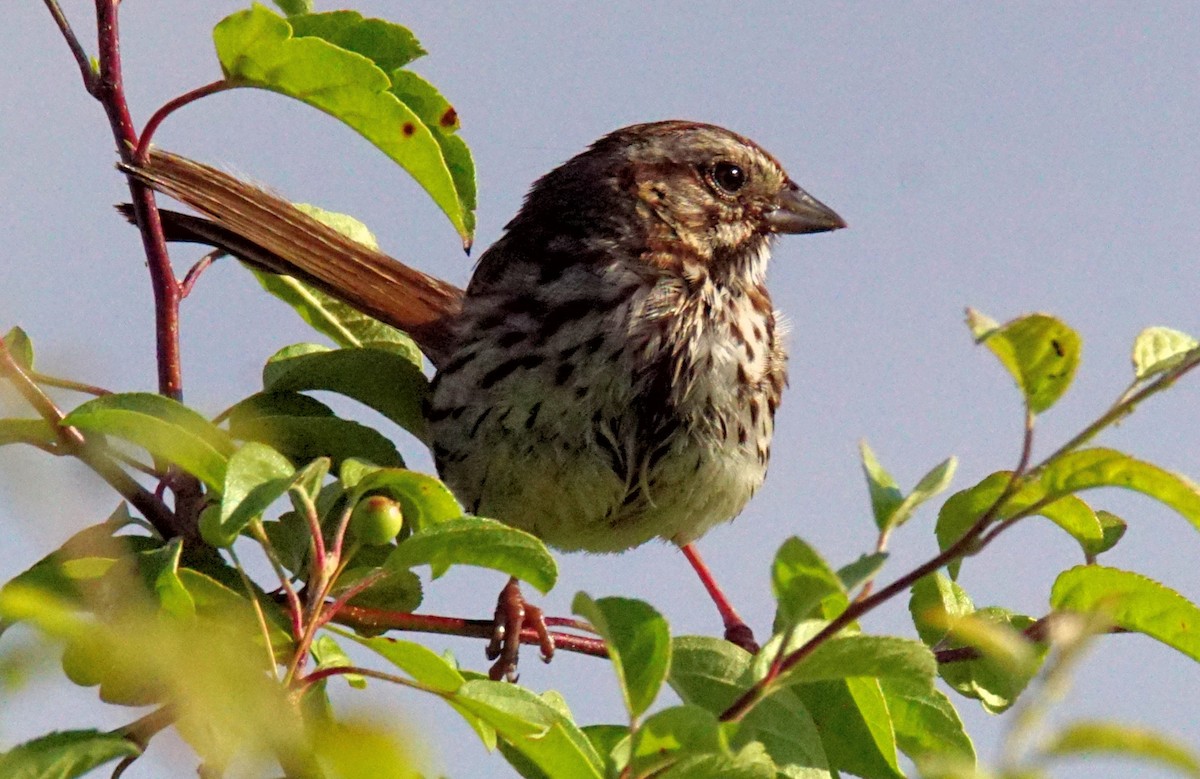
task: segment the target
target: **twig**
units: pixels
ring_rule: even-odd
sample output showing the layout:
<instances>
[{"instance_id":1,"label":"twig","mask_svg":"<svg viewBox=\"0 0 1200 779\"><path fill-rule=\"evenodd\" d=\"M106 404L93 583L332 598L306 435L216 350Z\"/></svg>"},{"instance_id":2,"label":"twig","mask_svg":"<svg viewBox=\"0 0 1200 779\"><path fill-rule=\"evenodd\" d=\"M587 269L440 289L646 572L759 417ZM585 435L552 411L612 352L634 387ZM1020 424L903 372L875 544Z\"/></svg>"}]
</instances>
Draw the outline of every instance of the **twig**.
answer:
<instances>
[{"instance_id":1,"label":"twig","mask_svg":"<svg viewBox=\"0 0 1200 779\"><path fill-rule=\"evenodd\" d=\"M59 28L80 70L86 91L93 96L97 96L97 85L98 77L87 54L83 48L56 0L44 0L46 6Z\"/></svg>"},{"instance_id":2,"label":"twig","mask_svg":"<svg viewBox=\"0 0 1200 779\"><path fill-rule=\"evenodd\" d=\"M61 443L68 448L81 447L87 442L84 436L77 428L62 425L64 415L49 396L33 381L23 367L12 354L5 342L0 338L0 375L5 376L25 399L44 420L54 427Z\"/></svg>"},{"instance_id":3,"label":"twig","mask_svg":"<svg viewBox=\"0 0 1200 779\"><path fill-rule=\"evenodd\" d=\"M1009 499L1017 492L1019 484L1028 466L1032 450L1034 415L1027 410L1021 456L1004 489L994 502L956 542L929 560L867 598L850 604L846 609L806 642L787 656L781 663L773 664L766 675L754 684L720 715L722 721L738 721L763 698L775 680L810 655L819 646L866 613L912 586L917 580L974 551L979 537L996 518Z\"/></svg>"},{"instance_id":4,"label":"twig","mask_svg":"<svg viewBox=\"0 0 1200 779\"><path fill-rule=\"evenodd\" d=\"M360 631L382 632L388 630L395 630L491 639L495 630L495 621L491 619L469 619L398 612L350 605L343 606L333 621ZM604 643L601 639L560 632L552 632L556 649L564 650L604 658L608 656ZM520 644L540 645L541 641L535 628L523 628L519 635ZM561 618L547 618L547 625Z\"/></svg>"},{"instance_id":5,"label":"twig","mask_svg":"<svg viewBox=\"0 0 1200 779\"><path fill-rule=\"evenodd\" d=\"M411 679L367 668L354 666L335 666L315 670L298 680L305 688L324 679L339 675L356 675L383 680L442 696L446 695L445 691L421 683Z\"/></svg>"},{"instance_id":6,"label":"twig","mask_svg":"<svg viewBox=\"0 0 1200 779\"><path fill-rule=\"evenodd\" d=\"M1107 427L1135 410L1136 406L1149 397L1165 389L1200 364L1200 349L1195 349L1195 354L1174 368L1166 372L1138 391L1131 393L1127 391L1098 419L1053 452L1031 469L1031 473L1038 473L1050 463L1067 453L1081 446Z\"/></svg>"},{"instance_id":7,"label":"twig","mask_svg":"<svg viewBox=\"0 0 1200 779\"><path fill-rule=\"evenodd\" d=\"M23 396L46 421L56 429L62 446L55 454L71 454L86 464L144 515L159 533L166 537L177 535L188 537L177 517L161 500L148 491L122 470L107 452L87 439L77 428L61 425L64 415L49 396L35 383L13 356L5 343L0 339L0 374L8 378Z\"/></svg>"},{"instance_id":8,"label":"twig","mask_svg":"<svg viewBox=\"0 0 1200 779\"><path fill-rule=\"evenodd\" d=\"M180 282L180 294L181 298L185 298L190 295L201 274L219 257L225 252L219 249L211 252L205 255L189 269L182 282Z\"/></svg>"},{"instance_id":9,"label":"twig","mask_svg":"<svg viewBox=\"0 0 1200 779\"><path fill-rule=\"evenodd\" d=\"M148 745L151 738L174 722L174 714L170 707L162 707L150 713L117 731L121 737L137 746L144 752ZM125 758L117 766L112 775L112 779L118 779L130 765L138 759L139 755Z\"/></svg>"},{"instance_id":10,"label":"twig","mask_svg":"<svg viewBox=\"0 0 1200 779\"><path fill-rule=\"evenodd\" d=\"M157 110L151 117L144 128L140 139L133 155L133 160L140 165L144 165L147 161L151 139L162 121L174 111L205 96L233 88L237 85L223 79L205 85L185 93L169 101Z\"/></svg>"},{"instance_id":11,"label":"twig","mask_svg":"<svg viewBox=\"0 0 1200 779\"><path fill-rule=\"evenodd\" d=\"M1022 632L1023 636L1032 643L1043 643L1049 638L1055 622L1063 618L1064 614L1060 612L1052 612L1036 621ZM934 657L940 665L979 659L985 655L974 645L934 650ZM1104 632L1111 634L1118 634L1129 633L1127 629L1119 627L1113 627ZM1071 614L1073 618L1079 615Z\"/></svg>"},{"instance_id":12,"label":"twig","mask_svg":"<svg viewBox=\"0 0 1200 779\"><path fill-rule=\"evenodd\" d=\"M30 378L38 384L73 391L98 397L112 394L111 391L100 387L54 376L35 371L29 369L28 374Z\"/></svg>"},{"instance_id":13,"label":"twig","mask_svg":"<svg viewBox=\"0 0 1200 779\"><path fill-rule=\"evenodd\" d=\"M261 521L255 520L249 526L252 534L262 548L279 580L284 593L290 617L293 638L299 641L303 634L303 609L299 597L290 580L273 546L262 525Z\"/></svg>"}]
</instances>

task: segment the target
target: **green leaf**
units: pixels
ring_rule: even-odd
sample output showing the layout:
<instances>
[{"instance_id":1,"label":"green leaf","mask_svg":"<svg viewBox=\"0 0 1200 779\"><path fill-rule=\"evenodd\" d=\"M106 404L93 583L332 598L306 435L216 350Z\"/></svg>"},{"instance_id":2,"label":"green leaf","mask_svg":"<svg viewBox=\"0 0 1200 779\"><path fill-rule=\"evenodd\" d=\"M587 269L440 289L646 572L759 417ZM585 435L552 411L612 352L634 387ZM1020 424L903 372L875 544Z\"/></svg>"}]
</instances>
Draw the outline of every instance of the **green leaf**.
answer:
<instances>
[{"instance_id":1,"label":"green leaf","mask_svg":"<svg viewBox=\"0 0 1200 779\"><path fill-rule=\"evenodd\" d=\"M313 7L312 0L274 0L275 4L286 14L290 16L307 13L311 12Z\"/></svg>"},{"instance_id":2,"label":"green leaf","mask_svg":"<svg viewBox=\"0 0 1200 779\"><path fill-rule=\"evenodd\" d=\"M622 760L618 761L614 756L614 752L622 742L625 742L625 748L628 752L630 732L629 727L624 725L589 725L581 728L599 755L605 758L605 776L617 776L628 762L628 755Z\"/></svg>"},{"instance_id":3,"label":"green leaf","mask_svg":"<svg viewBox=\"0 0 1200 779\"><path fill-rule=\"evenodd\" d=\"M705 754L686 757L662 772L654 774L655 779L774 779L777 775L777 768L766 753L764 747L758 744L747 744L738 754Z\"/></svg>"},{"instance_id":4,"label":"green leaf","mask_svg":"<svg viewBox=\"0 0 1200 779\"><path fill-rule=\"evenodd\" d=\"M415 111L429 129L441 148L446 164L450 171L461 204L466 214L468 227L473 229L476 204L476 182L474 162L466 143L456 133L459 128L459 119L456 111L434 86L413 71L391 71L392 92L403 102Z\"/></svg>"},{"instance_id":5,"label":"green leaf","mask_svg":"<svg viewBox=\"0 0 1200 779\"><path fill-rule=\"evenodd\" d=\"M34 352L31 340L26 332L21 327L12 327L3 337L3 341L9 352L18 365L27 370L32 370L34 363Z\"/></svg>"},{"instance_id":6,"label":"green leaf","mask_svg":"<svg viewBox=\"0 0 1200 779\"><path fill-rule=\"evenodd\" d=\"M487 680L469 680L450 698L456 706L493 727L498 735L538 768L550 776L603 779L604 763L587 738L569 716L530 691L515 685Z\"/></svg>"},{"instance_id":7,"label":"green leaf","mask_svg":"<svg viewBox=\"0 0 1200 779\"><path fill-rule=\"evenodd\" d=\"M99 578L108 568L97 566L91 571L82 571L79 566L67 566L73 560L106 561L111 564L113 560L133 553L158 548L160 541L144 536L114 536L117 532L129 522L127 509L120 508L105 522L85 528L72 536L60 547L8 582L4 587L23 587L45 593L64 602L83 604L85 582ZM0 631L5 626L0 622Z\"/></svg>"},{"instance_id":8,"label":"green leaf","mask_svg":"<svg viewBox=\"0 0 1200 779\"><path fill-rule=\"evenodd\" d=\"M5 418L0 420L0 446L13 443L26 443L44 446L50 446L58 443L58 435L56 429L43 419L23 419Z\"/></svg>"},{"instance_id":9,"label":"green leaf","mask_svg":"<svg viewBox=\"0 0 1200 779\"><path fill-rule=\"evenodd\" d=\"M387 637L362 637L338 630L338 634L356 642L378 654L416 681L433 690L444 693L453 693L459 690L466 682L461 673L445 659L421 644Z\"/></svg>"},{"instance_id":10,"label":"green leaf","mask_svg":"<svg viewBox=\"0 0 1200 779\"><path fill-rule=\"evenodd\" d=\"M389 44L409 34L404 29L378 20L364 20L355 13L323 14L298 23L309 32L348 43L381 58L382 69L371 58L317 37L294 37L288 21L257 4L250 9L227 16L213 31L218 56L228 81L268 89L301 100L348 124L411 174L449 218L465 242L471 237L472 212L465 209L438 140L416 113L393 94L389 71L406 55Z\"/></svg>"},{"instance_id":11,"label":"green leaf","mask_svg":"<svg viewBox=\"0 0 1200 779\"><path fill-rule=\"evenodd\" d=\"M261 443L248 442L230 456L219 511L203 513L200 528L204 540L211 545L220 548L230 546L242 531L254 518L259 517L277 499L284 495L292 483L295 472L290 462L279 452Z\"/></svg>"},{"instance_id":12,"label":"green leaf","mask_svg":"<svg viewBox=\"0 0 1200 779\"><path fill-rule=\"evenodd\" d=\"M777 552L772 568L772 588L778 603L775 630L779 632L807 617L823 599L832 594L844 594L843 586L839 577L817 553L813 548L797 537L791 537L784 542Z\"/></svg>"},{"instance_id":13,"label":"green leaf","mask_svg":"<svg viewBox=\"0 0 1200 779\"><path fill-rule=\"evenodd\" d=\"M630 776L651 776L679 761L681 757L707 753L728 753L716 715L700 707L686 704L665 709L649 717L633 734L631 742Z\"/></svg>"},{"instance_id":14,"label":"green leaf","mask_svg":"<svg viewBox=\"0 0 1200 779\"><path fill-rule=\"evenodd\" d=\"M203 481L216 492L222 489L229 456L234 452L234 445L227 434L196 412L169 398L152 393L124 393L103 396L87 402L68 414L63 424L128 441L146 450L152 455L172 463Z\"/></svg>"},{"instance_id":15,"label":"green leaf","mask_svg":"<svg viewBox=\"0 0 1200 779\"><path fill-rule=\"evenodd\" d=\"M262 399L288 397L291 393L264 393L246 400L261 399L253 403L244 402L234 407L229 414L229 433L237 439L260 442L274 448L296 464L306 463L321 457L329 457L336 464L351 458L362 458L386 465L403 465L400 456L392 442L376 430L352 421L316 413L316 406L307 406L302 414L274 413L275 402ZM296 405L290 399L288 405Z\"/></svg>"},{"instance_id":16,"label":"green leaf","mask_svg":"<svg viewBox=\"0 0 1200 779\"><path fill-rule=\"evenodd\" d=\"M1023 316L1001 325L971 309L967 309L968 324L977 342L987 345L1013 377L1023 393L1030 412L1037 414L1049 409L1064 393L1072 381L1080 358L1081 340L1076 332L1058 319L1044 314L1034 314Z\"/></svg>"},{"instance_id":17,"label":"green leaf","mask_svg":"<svg viewBox=\"0 0 1200 779\"><path fill-rule=\"evenodd\" d=\"M1200 609L1179 593L1145 576L1132 572L1095 565L1074 567L1060 574L1053 585L1050 602L1054 609L1088 612L1102 612L1115 626L1145 634L1181 652L1195 660L1200 660Z\"/></svg>"},{"instance_id":18,"label":"green leaf","mask_svg":"<svg viewBox=\"0 0 1200 779\"><path fill-rule=\"evenodd\" d=\"M937 672L937 664L931 651L923 643L897 637L859 634L834 637L822 643L802 661L787 671L780 679L790 684L799 684L842 679L850 677L898 677L932 686L934 676ZM773 654L768 650L761 654L768 658Z\"/></svg>"},{"instance_id":19,"label":"green leaf","mask_svg":"<svg viewBox=\"0 0 1200 779\"><path fill-rule=\"evenodd\" d=\"M920 505L944 490L949 484L957 467L957 461L953 456L937 466L924 476L909 495L905 496L890 473L881 466L871 448L864 441L860 443L863 469L867 479L876 526L882 531L888 531L906 523Z\"/></svg>"},{"instance_id":20,"label":"green leaf","mask_svg":"<svg viewBox=\"0 0 1200 779\"><path fill-rule=\"evenodd\" d=\"M312 644L310 650L316 662L316 670L353 667L354 663L330 635L320 635ZM347 673L338 675L350 686L356 689L364 689L366 685L366 679L358 674Z\"/></svg>"},{"instance_id":21,"label":"green leaf","mask_svg":"<svg viewBox=\"0 0 1200 779\"><path fill-rule=\"evenodd\" d=\"M317 37L343 49L357 53L371 60L387 74L427 54L409 29L382 19L364 18L356 11L338 10L330 12L314 13L288 19L295 37Z\"/></svg>"},{"instance_id":22,"label":"green leaf","mask_svg":"<svg viewBox=\"0 0 1200 779\"><path fill-rule=\"evenodd\" d=\"M1092 448L1068 453L1050 463L1041 475L1041 482L1049 495L1066 494L1097 487L1118 487L1138 491L1161 502L1179 513L1200 530L1200 489L1187 479L1150 463L1137 460L1121 452L1104 448Z\"/></svg>"},{"instance_id":23,"label":"green leaf","mask_svg":"<svg viewBox=\"0 0 1200 779\"><path fill-rule=\"evenodd\" d=\"M889 519L903 500L903 494L894 478L878 461L876 455L864 439L860 444L862 467L867 480L872 509L877 528L882 529L887 526Z\"/></svg>"},{"instance_id":24,"label":"green leaf","mask_svg":"<svg viewBox=\"0 0 1200 779\"><path fill-rule=\"evenodd\" d=\"M951 649L967 646L973 647L981 654L980 658L939 664L939 673L950 686L962 695L979 700L985 709L992 713L1000 713L1009 708L1038 671L1047 651L1047 646L1032 643L1021 634L1035 622L1032 618L995 607L987 607L950 621L950 633L944 643L944 648Z\"/></svg>"},{"instance_id":25,"label":"green leaf","mask_svg":"<svg viewBox=\"0 0 1200 779\"><path fill-rule=\"evenodd\" d=\"M971 614L975 610L971 600L962 587L939 571L923 577L913 584L909 603L909 610L919 636L926 645L933 646L939 643L946 635L952 622L957 618Z\"/></svg>"},{"instance_id":26,"label":"green leaf","mask_svg":"<svg viewBox=\"0 0 1200 779\"><path fill-rule=\"evenodd\" d=\"M789 688L798 695L813 718L821 735L823 746L831 767L867 779L899 779L904 776L899 767L896 740L888 708L877 678L850 678L845 680L817 682Z\"/></svg>"},{"instance_id":27,"label":"green leaf","mask_svg":"<svg viewBox=\"0 0 1200 779\"><path fill-rule=\"evenodd\" d=\"M731 741L736 748L758 740L763 744L779 768L780 775L792 779L829 779L828 764L817 727L801 700L790 688L776 691L750 711ZM672 640L672 658L668 682L685 703L697 705L719 716L752 682L751 656L744 650L720 639L697 636L680 636Z\"/></svg>"},{"instance_id":28,"label":"green leaf","mask_svg":"<svg viewBox=\"0 0 1200 779\"><path fill-rule=\"evenodd\" d=\"M292 277L256 270L247 266L265 290L290 306L312 327L343 347L359 347L370 346L394 352L409 359L419 369L423 363L421 352L408 335L371 317L315 288ZM372 248L378 248L376 238L363 223L351 216L325 210L306 204L294 204L297 208L315 219Z\"/></svg>"},{"instance_id":29,"label":"green leaf","mask_svg":"<svg viewBox=\"0 0 1200 779\"><path fill-rule=\"evenodd\" d=\"M667 621L647 603L639 600L611 597L594 600L582 591L576 595L572 605L572 611L590 622L605 641L631 720L635 720L645 712L654 701L666 677L670 661L670 637Z\"/></svg>"},{"instance_id":30,"label":"green leaf","mask_svg":"<svg viewBox=\"0 0 1200 779\"><path fill-rule=\"evenodd\" d=\"M498 570L527 582L545 594L554 584L557 577L557 566L541 540L532 535L492 520L475 517L463 517L458 520L432 525L402 541L390 555L385 565L392 570L404 570L418 565L430 564L434 578L441 576L451 565L462 564Z\"/></svg>"},{"instance_id":31,"label":"green leaf","mask_svg":"<svg viewBox=\"0 0 1200 779\"><path fill-rule=\"evenodd\" d=\"M1171 370L1181 364L1200 344L1195 338L1183 332L1164 327L1151 327L1142 331L1135 340L1132 357L1136 380L1143 381L1157 375Z\"/></svg>"},{"instance_id":32,"label":"green leaf","mask_svg":"<svg viewBox=\"0 0 1200 779\"><path fill-rule=\"evenodd\" d=\"M228 420L254 418L265 416L295 416L332 417L336 414L325 404L309 396L293 392L260 392L247 397L224 412L218 418Z\"/></svg>"},{"instance_id":33,"label":"green leaf","mask_svg":"<svg viewBox=\"0 0 1200 779\"><path fill-rule=\"evenodd\" d=\"M693 703L715 713L723 712L745 690L738 685L749 675L751 655L743 649L723 640L704 636L679 636L672 639L672 660L667 681L685 703Z\"/></svg>"},{"instance_id":34,"label":"green leaf","mask_svg":"<svg viewBox=\"0 0 1200 779\"><path fill-rule=\"evenodd\" d=\"M385 576L351 598L348 604L359 607L376 608L402 612L414 612L420 605L424 596L420 579L414 572L389 570ZM379 570L379 566L350 567L340 576L332 595L339 595L352 585L369 575L373 575ZM357 631L361 634L370 633L367 629L359 627ZM361 549L356 561L364 555ZM387 552L390 547L385 547L380 550Z\"/></svg>"},{"instance_id":35,"label":"green leaf","mask_svg":"<svg viewBox=\"0 0 1200 779\"><path fill-rule=\"evenodd\" d=\"M195 605L196 615L203 617L211 617L218 621L228 621L236 618L241 620L247 635L254 635L256 642L261 632L258 616L249 598L241 591L236 591L229 586L201 572L186 567L177 570L178 577ZM295 649L290 630L290 624L281 607L272 597L256 589L255 594L267 623L267 637L281 662L287 663Z\"/></svg>"},{"instance_id":36,"label":"green leaf","mask_svg":"<svg viewBox=\"0 0 1200 779\"><path fill-rule=\"evenodd\" d=\"M1040 505L1036 513L1049 519L1072 536L1086 552L1103 539L1103 530L1095 514L1087 504L1070 494L1073 490L1057 488L1043 476L1041 482L1025 481L1019 487L995 513L995 520L1003 521L1024 514L1036 505ZM951 496L940 509L935 531L941 549L945 550L958 541L968 529L992 507L1004 492L1012 476L1010 472L1002 471L990 475L976 485ZM952 577L957 576L962 560L956 560L947 566Z\"/></svg>"},{"instance_id":37,"label":"green leaf","mask_svg":"<svg viewBox=\"0 0 1200 779\"><path fill-rule=\"evenodd\" d=\"M956 775L972 776L976 763L975 750L958 713L947 697L938 690L904 678L891 677L879 679L892 720L898 747L922 769L931 769L935 766L952 766Z\"/></svg>"},{"instance_id":38,"label":"green leaf","mask_svg":"<svg viewBox=\"0 0 1200 779\"><path fill-rule=\"evenodd\" d=\"M352 493L351 497L355 500L368 493L385 492L401 504L406 524L418 533L432 528L440 524L462 519L463 510L445 485L433 476L401 468L382 468L355 460L347 460L343 464L340 476L342 481Z\"/></svg>"},{"instance_id":39,"label":"green leaf","mask_svg":"<svg viewBox=\"0 0 1200 779\"><path fill-rule=\"evenodd\" d=\"M877 574L889 557L887 552L876 552L862 555L856 560L838 569L837 574L845 591L853 589Z\"/></svg>"},{"instance_id":40,"label":"green leaf","mask_svg":"<svg viewBox=\"0 0 1200 779\"><path fill-rule=\"evenodd\" d=\"M1086 721L1071 724L1058 733L1043 750L1044 755L1059 757L1081 757L1092 758L1103 755L1136 759L1175 769L1185 776L1200 777L1200 757L1185 744L1145 728L1106 722Z\"/></svg>"},{"instance_id":41,"label":"green leaf","mask_svg":"<svg viewBox=\"0 0 1200 779\"><path fill-rule=\"evenodd\" d=\"M264 389L272 392L322 390L339 393L356 400L379 412L419 438L425 435L423 405L428 383L419 366L404 356L385 349L355 348L332 350L305 345L283 349L268 360L263 373Z\"/></svg>"},{"instance_id":42,"label":"green leaf","mask_svg":"<svg viewBox=\"0 0 1200 779\"><path fill-rule=\"evenodd\" d=\"M154 594L163 611L177 617L190 617L195 615L195 602L179 576L179 564L183 546L182 539L174 538L159 549L143 552L118 562L129 560L136 561L137 567L149 591ZM119 591L121 579L124 575L119 569L123 566L117 565L107 575L117 582L115 589Z\"/></svg>"},{"instance_id":43,"label":"green leaf","mask_svg":"<svg viewBox=\"0 0 1200 779\"><path fill-rule=\"evenodd\" d=\"M1103 535L1101 541L1090 546L1088 550L1094 556L1110 550L1121 540L1127 529L1126 521L1112 513L1102 510L1097 510L1096 515L1102 527Z\"/></svg>"},{"instance_id":44,"label":"green leaf","mask_svg":"<svg viewBox=\"0 0 1200 779\"><path fill-rule=\"evenodd\" d=\"M921 478L910 494L906 496L888 519L885 527L892 529L900 526L909 520L919 506L942 492L949 486L957 467L957 461L955 457L950 457L935 467Z\"/></svg>"},{"instance_id":45,"label":"green leaf","mask_svg":"<svg viewBox=\"0 0 1200 779\"><path fill-rule=\"evenodd\" d=\"M117 759L140 756L142 750L131 741L117 734L105 733L94 730L57 731L26 742L0 756L0 775L14 779L70 779L81 776L98 767Z\"/></svg>"}]
</instances>

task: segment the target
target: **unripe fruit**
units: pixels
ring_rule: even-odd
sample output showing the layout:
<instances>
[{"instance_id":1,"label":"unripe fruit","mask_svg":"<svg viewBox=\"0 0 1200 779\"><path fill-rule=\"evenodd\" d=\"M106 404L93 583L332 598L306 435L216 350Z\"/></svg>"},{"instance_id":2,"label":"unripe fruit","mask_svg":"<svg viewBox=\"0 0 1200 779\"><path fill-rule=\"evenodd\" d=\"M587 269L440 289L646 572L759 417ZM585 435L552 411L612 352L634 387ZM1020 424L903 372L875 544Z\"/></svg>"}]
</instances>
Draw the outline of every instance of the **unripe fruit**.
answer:
<instances>
[{"instance_id":1,"label":"unripe fruit","mask_svg":"<svg viewBox=\"0 0 1200 779\"><path fill-rule=\"evenodd\" d=\"M354 509L350 519L349 530L353 537L362 544L374 546L387 544L394 540L403 525L403 515L399 504L390 498L382 495L372 495L361 500Z\"/></svg>"}]
</instances>

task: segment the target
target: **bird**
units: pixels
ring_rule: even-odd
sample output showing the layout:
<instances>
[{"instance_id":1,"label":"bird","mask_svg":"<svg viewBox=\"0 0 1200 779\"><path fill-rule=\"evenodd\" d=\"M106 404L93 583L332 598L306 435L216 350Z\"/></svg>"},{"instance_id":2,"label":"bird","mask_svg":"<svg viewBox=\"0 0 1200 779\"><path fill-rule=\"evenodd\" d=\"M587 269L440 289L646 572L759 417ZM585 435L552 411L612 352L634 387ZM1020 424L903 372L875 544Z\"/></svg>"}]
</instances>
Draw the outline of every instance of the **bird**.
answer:
<instances>
[{"instance_id":1,"label":"bird","mask_svg":"<svg viewBox=\"0 0 1200 779\"><path fill-rule=\"evenodd\" d=\"M262 190L235 182L207 201L195 193L225 174L158 151L135 176L201 211L208 219L177 215L166 222L169 239L204 241L270 270L295 275L411 333L436 365L426 409L429 441L439 475L467 511L529 531L557 550L615 554L657 539L681 546L719 607L729 639L753 650L753 634L716 587L692 544L710 529L737 516L766 478L775 418L788 377L784 330L765 283L771 248L779 235L827 232L847 226L837 213L799 187L776 158L745 136L709 123L670 120L633 125L612 131L538 180L498 240L482 254L464 293L365 247L338 249L328 227L317 231L325 240L282 240L246 204L228 206L232 191L262 202ZM497 609L492 676L515 678L517 634L529 612L514 580L505 589Z\"/></svg>"}]
</instances>

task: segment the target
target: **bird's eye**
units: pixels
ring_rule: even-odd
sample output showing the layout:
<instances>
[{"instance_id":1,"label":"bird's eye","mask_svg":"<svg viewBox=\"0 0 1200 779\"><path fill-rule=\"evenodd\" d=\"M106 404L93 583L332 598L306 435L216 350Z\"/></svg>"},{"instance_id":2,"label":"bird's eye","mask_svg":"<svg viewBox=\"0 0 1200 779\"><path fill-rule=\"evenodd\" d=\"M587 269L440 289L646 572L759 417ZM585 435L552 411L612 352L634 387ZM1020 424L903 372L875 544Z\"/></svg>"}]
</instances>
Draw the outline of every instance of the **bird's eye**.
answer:
<instances>
[{"instance_id":1,"label":"bird's eye","mask_svg":"<svg viewBox=\"0 0 1200 779\"><path fill-rule=\"evenodd\" d=\"M736 193L746 184L747 174L743 168L733 163L723 161L716 163L713 167L711 175L714 183L727 193Z\"/></svg>"}]
</instances>

